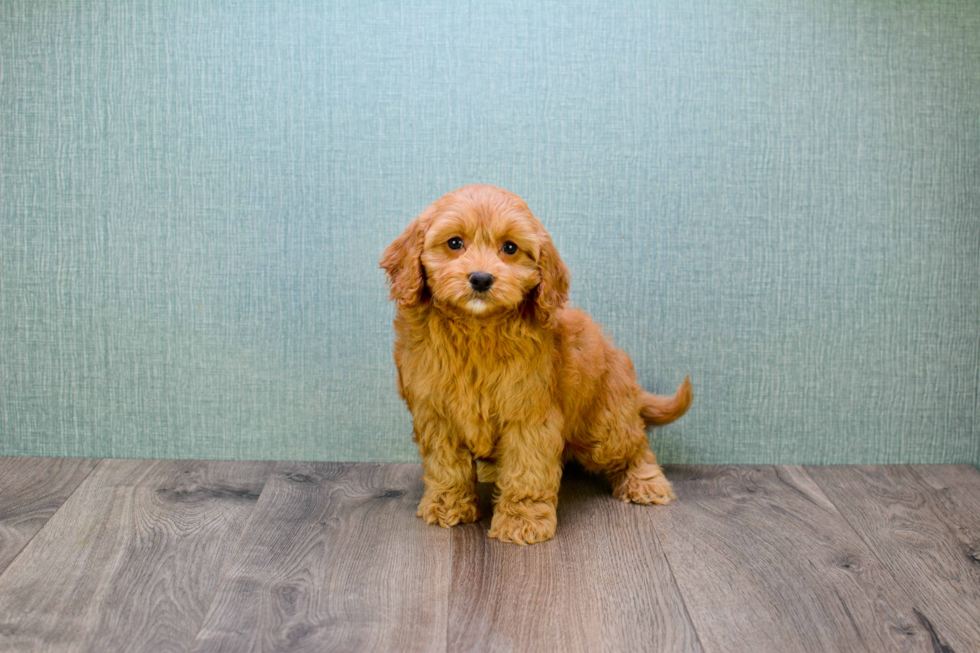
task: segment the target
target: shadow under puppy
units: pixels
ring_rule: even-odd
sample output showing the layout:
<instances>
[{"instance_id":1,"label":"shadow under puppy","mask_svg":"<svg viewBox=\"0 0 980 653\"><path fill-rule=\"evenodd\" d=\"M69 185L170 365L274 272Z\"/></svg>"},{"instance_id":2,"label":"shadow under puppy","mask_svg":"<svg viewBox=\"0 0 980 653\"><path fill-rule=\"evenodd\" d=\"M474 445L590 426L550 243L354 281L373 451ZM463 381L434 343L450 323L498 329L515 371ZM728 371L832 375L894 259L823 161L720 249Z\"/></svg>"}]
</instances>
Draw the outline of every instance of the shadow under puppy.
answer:
<instances>
[{"instance_id":1,"label":"shadow under puppy","mask_svg":"<svg viewBox=\"0 0 980 653\"><path fill-rule=\"evenodd\" d=\"M598 326L582 310L566 307L569 273L543 226L519 197L502 189L483 185L462 187L431 204L384 252L380 266L386 270L392 299L397 302L395 356L399 392L413 415L414 435L423 460L425 492L416 513L428 523L446 527L478 520L477 464L496 485L495 503L489 536L523 545L544 541L555 536L558 492L564 463L573 458L589 471L607 473L617 499L642 504L667 504L675 497L648 444L644 426L667 424L685 414L693 398L688 378L672 397L656 396L639 387L630 358L605 339Z\"/></svg>"}]
</instances>

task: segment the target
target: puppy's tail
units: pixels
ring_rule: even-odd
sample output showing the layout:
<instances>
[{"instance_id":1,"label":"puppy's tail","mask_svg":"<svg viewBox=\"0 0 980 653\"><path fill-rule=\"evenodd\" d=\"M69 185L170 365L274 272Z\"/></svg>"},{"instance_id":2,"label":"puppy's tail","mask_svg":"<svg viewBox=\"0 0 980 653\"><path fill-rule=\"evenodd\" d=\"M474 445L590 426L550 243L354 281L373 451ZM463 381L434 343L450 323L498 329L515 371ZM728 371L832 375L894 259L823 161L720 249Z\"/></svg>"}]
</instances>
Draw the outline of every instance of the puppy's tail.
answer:
<instances>
[{"instance_id":1,"label":"puppy's tail","mask_svg":"<svg viewBox=\"0 0 980 653\"><path fill-rule=\"evenodd\" d=\"M657 395L644 391L641 396L641 416L648 427L668 424L678 419L686 413L692 403L693 397L692 387L687 376L673 397Z\"/></svg>"}]
</instances>

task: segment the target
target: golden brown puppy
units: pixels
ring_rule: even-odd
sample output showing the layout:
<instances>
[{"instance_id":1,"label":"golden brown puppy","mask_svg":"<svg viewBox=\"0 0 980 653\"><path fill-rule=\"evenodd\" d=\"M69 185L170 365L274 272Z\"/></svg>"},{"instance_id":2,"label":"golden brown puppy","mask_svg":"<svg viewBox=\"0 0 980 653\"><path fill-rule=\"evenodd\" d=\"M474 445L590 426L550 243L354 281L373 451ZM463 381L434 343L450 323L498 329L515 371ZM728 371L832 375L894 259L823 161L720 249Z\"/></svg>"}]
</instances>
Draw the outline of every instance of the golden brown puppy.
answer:
<instances>
[{"instance_id":1,"label":"golden brown puppy","mask_svg":"<svg viewBox=\"0 0 980 653\"><path fill-rule=\"evenodd\" d=\"M637 383L631 359L604 338L598 326L581 310L565 307L570 276L545 228L518 196L491 186L466 186L441 198L421 213L385 251L380 264L387 272L391 298L397 302L395 355L399 391L414 416L414 436L423 459L425 491L417 512L428 523L446 527L478 520L477 461L488 463L496 484L495 505L489 536L523 545L552 539L556 528L556 505L564 461L575 458L589 471L608 473L616 498L640 504L666 504L675 497L648 444L644 426L670 423L685 413L693 398L688 378L671 398L646 393Z\"/></svg>"}]
</instances>

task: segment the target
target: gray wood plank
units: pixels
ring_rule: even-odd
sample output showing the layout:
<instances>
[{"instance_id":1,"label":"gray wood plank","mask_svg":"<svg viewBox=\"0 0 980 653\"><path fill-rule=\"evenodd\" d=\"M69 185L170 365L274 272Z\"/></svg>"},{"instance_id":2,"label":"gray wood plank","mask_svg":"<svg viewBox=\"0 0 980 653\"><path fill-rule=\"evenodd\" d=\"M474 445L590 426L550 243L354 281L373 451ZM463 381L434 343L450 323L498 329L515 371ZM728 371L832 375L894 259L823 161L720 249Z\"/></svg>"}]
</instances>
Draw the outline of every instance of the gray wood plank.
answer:
<instances>
[{"instance_id":1,"label":"gray wood plank","mask_svg":"<svg viewBox=\"0 0 980 653\"><path fill-rule=\"evenodd\" d=\"M192 641L219 583L221 572L228 561L252 511L271 465L267 463L103 460L0 577L0 650L75 651L184 651Z\"/></svg>"},{"instance_id":2,"label":"gray wood plank","mask_svg":"<svg viewBox=\"0 0 980 653\"><path fill-rule=\"evenodd\" d=\"M915 617L915 607L900 586L801 467L676 467L666 470L678 496L658 527L661 543L705 651L779 651L926 651L931 647L928 633Z\"/></svg>"},{"instance_id":3,"label":"gray wood plank","mask_svg":"<svg viewBox=\"0 0 980 653\"><path fill-rule=\"evenodd\" d=\"M24 458L8 457L0 459L0 574L4 571L26 545L44 525L98 463L98 459L76 458Z\"/></svg>"},{"instance_id":4,"label":"gray wood plank","mask_svg":"<svg viewBox=\"0 0 980 653\"><path fill-rule=\"evenodd\" d=\"M450 569L449 530L427 526L414 515L422 490L419 465L338 464L334 463L281 463L276 467L194 645L193 651L445 651L447 608Z\"/></svg>"},{"instance_id":5,"label":"gray wood plank","mask_svg":"<svg viewBox=\"0 0 980 653\"><path fill-rule=\"evenodd\" d=\"M980 473L970 465L955 466L934 466L842 467L806 468L812 476L916 602L919 622L929 631L937 650L980 651Z\"/></svg>"},{"instance_id":6,"label":"gray wood plank","mask_svg":"<svg viewBox=\"0 0 980 653\"><path fill-rule=\"evenodd\" d=\"M701 651L700 646L655 534L659 519L672 508L628 505L613 498L606 482L569 468L559 496L557 534L553 540L524 548L487 538L491 515L486 486L482 486L485 518L479 523L453 528L453 576L448 638L450 651L486 650L491 651Z\"/></svg>"}]
</instances>

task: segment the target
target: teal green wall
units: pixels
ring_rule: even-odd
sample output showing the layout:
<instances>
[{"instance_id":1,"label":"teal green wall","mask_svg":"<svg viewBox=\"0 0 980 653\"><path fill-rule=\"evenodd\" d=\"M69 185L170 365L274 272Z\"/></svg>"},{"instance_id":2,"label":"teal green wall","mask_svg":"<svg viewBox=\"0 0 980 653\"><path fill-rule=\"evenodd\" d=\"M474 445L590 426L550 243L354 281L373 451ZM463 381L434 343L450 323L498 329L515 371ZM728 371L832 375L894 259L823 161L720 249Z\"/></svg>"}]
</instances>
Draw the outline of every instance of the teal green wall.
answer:
<instances>
[{"instance_id":1,"label":"teal green wall","mask_svg":"<svg viewBox=\"0 0 980 653\"><path fill-rule=\"evenodd\" d=\"M396 395L390 348L392 310L377 263L382 250L415 214L446 191L474 181L500 185L522 195L551 231L573 274L572 301L588 310L632 357L647 388L668 393L689 373L697 395L690 415L651 436L667 462L811 463L980 462L980 3L872 1L341 3L287 1L45 2L8 0L0 12L0 454L413 461L409 416Z\"/></svg>"}]
</instances>

